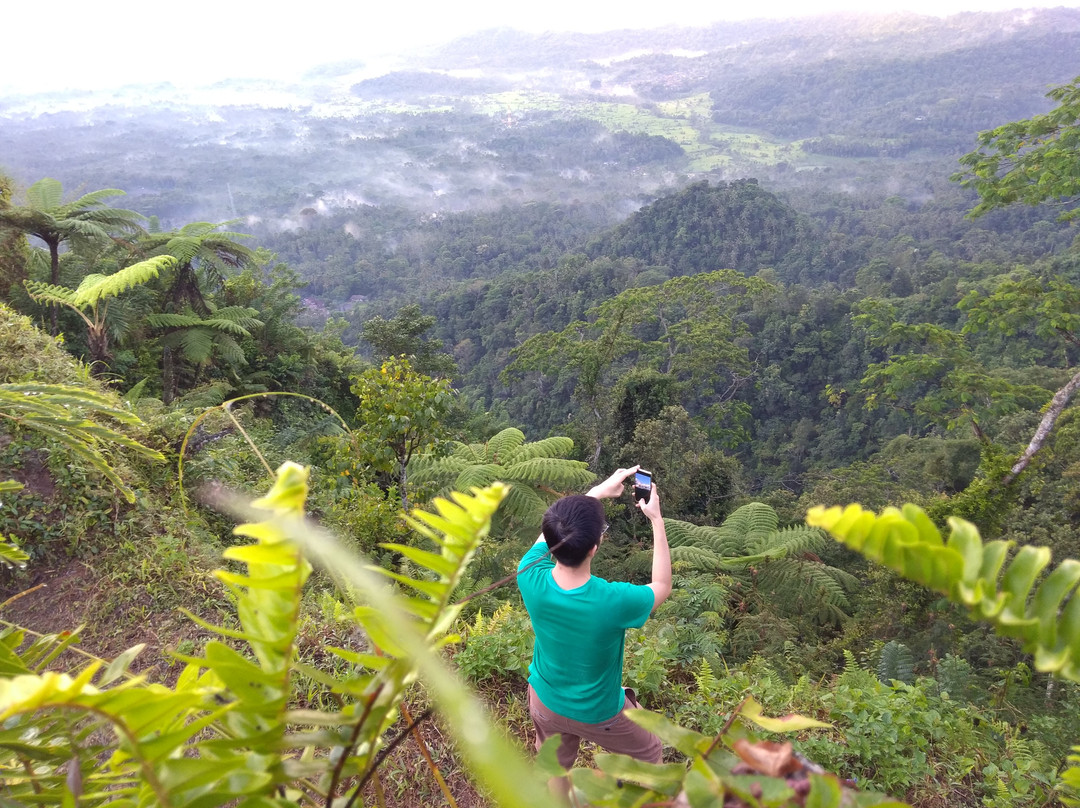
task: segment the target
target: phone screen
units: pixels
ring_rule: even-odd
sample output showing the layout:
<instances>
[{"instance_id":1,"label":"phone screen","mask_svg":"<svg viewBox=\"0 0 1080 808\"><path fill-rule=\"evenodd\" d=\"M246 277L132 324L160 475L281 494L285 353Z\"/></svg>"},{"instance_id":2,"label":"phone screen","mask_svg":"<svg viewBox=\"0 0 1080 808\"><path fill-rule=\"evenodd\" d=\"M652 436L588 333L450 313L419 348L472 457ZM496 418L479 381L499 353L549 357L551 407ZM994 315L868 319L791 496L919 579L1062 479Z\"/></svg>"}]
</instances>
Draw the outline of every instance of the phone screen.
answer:
<instances>
[{"instance_id":1,"label":"phone screen","mask_svg":"<svg viewBox=\"0 0 1080 808\"><path fill-rule=\"evenodd\" d=\"M638 470L635 475L635 486L646 489L651 489L652 481L651 474L648 472Z\"/></svg>"}]
</instances>

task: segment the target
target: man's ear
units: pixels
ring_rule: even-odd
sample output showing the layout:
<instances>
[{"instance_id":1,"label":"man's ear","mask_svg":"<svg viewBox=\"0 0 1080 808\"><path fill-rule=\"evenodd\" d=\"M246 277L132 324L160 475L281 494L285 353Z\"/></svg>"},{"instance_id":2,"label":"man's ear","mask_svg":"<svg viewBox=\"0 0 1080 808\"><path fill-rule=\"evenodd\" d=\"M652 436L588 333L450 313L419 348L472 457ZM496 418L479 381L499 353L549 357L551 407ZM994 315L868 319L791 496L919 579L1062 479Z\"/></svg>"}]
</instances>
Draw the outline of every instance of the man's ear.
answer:
<instances>
[{"instance_id":1,"label":"man's ear","mask_svg":"<svg viewBox=\"0 0 1080 808\"><path fill-rule=\"evenodd\" d=\"M599 542L591 548L586 558L591 558L595 555L599 548L600 544Z\"/></svg>"}]
</instances>

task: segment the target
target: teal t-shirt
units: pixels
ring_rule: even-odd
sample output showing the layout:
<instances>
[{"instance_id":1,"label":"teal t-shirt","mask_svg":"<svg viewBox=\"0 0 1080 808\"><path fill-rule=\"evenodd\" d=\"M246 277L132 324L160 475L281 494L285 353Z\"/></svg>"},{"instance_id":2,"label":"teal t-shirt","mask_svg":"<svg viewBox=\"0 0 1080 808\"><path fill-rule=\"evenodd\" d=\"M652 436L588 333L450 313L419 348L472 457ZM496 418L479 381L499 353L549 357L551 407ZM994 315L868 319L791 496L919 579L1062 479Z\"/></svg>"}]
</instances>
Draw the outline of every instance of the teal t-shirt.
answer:
<instances>
[{"instance_id":1,"label":"teal t-shirt","mask_svg":"<svg viewBox=\"0 0 1080 808\"><path fill-rule=\"evenodd\" d=\"M533 626L535 639L529 682L544 705L561 716L586 723L599 723L613 718L624 706L622 679L625 629L645 624L654 604L654 594L648 586L607 581L594 575L583 586L570 590L561 589L552 577L554 562L549 556L518 576L518 584ZM519 570L545 555L548 546L541 540L534 544L519 564Z\"/></svg>"}]
</instances>

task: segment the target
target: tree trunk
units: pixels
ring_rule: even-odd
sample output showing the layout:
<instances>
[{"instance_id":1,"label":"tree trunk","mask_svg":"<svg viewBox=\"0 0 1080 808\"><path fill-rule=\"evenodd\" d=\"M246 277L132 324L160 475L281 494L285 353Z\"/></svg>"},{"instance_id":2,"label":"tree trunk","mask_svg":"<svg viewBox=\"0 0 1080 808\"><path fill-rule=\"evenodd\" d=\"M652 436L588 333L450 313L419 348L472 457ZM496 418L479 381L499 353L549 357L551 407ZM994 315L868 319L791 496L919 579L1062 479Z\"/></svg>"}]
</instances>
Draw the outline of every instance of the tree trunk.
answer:
<instances>
[{"instance_id":1,"label":"tree trunk","mask_svg":"<svg viewBox=\"0 0 1080 808\"><path fill-rule=\"evenodd\" d=\"M108 345L108 334L103 324L100 329L91 327L88 331L88 345L90 356L90 369L93 376L100 378L109 371L109 361L110 355Z\"/></svg>"},{"instance_id":2,"label":"tree trunk","mask_svg":"<svg viewBox=\"0 0 1080 808\"><path fill-rule=\"evenodd\" d=\"M1022 472L1027 468L1034 456L1040 449L1052 430L1057 420L1073 396L1080 387L1080 371L1070 381L1053 396L1045 414L1027 448L1008 473L1002 480L1002 485L1008 485Z\"/></svg>"},{"instance_id":3,"label":"tree trunk","mask_svg":"<svg viewBox=\"0 0 1080 808\"><path fill-rule=\"evenodd\" d=\"M59 284L59 264L58 245L51 242L47 242L50 250L51 269L50 278L50 283L55 286ZM55 337L59 334L58 317L59 306L56 304L51 305L50 320L50 332L51 336Z\"/></svg>"},{"instance_id":4,"label":"tree trunk","mask_svg":"<svg viewBox=\"0 0 1080 808\"><path fill-rule=\"evenodd\" d=\"M166 404L170 404L174 397L176 368L172 348L168 346L163 346L162 351L162 401Z\"/></svg>"}]
</instances>

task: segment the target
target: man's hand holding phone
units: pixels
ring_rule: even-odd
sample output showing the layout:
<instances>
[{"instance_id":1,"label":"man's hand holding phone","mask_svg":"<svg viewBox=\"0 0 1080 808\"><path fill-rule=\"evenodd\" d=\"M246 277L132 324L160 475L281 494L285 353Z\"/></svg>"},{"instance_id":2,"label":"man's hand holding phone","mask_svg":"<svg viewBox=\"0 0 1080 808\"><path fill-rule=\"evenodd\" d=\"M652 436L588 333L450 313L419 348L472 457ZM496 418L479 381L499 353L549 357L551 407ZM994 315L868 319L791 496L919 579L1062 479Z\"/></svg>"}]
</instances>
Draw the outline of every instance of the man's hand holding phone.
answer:
<instances>
[{"instance_id":1,"label":"man's hand holding phone","mask_svg":"<svg viewBox=\"0 0 1080 808\"><path fill-rule=\"evenodd\" d=\"M622 495L625 490L625 482L630 476L639 472L640 466L636 465L629 468L619 468L606 479L589 490L586 495L599 499L616 498Z\"/></svg>"}]
</instances>

